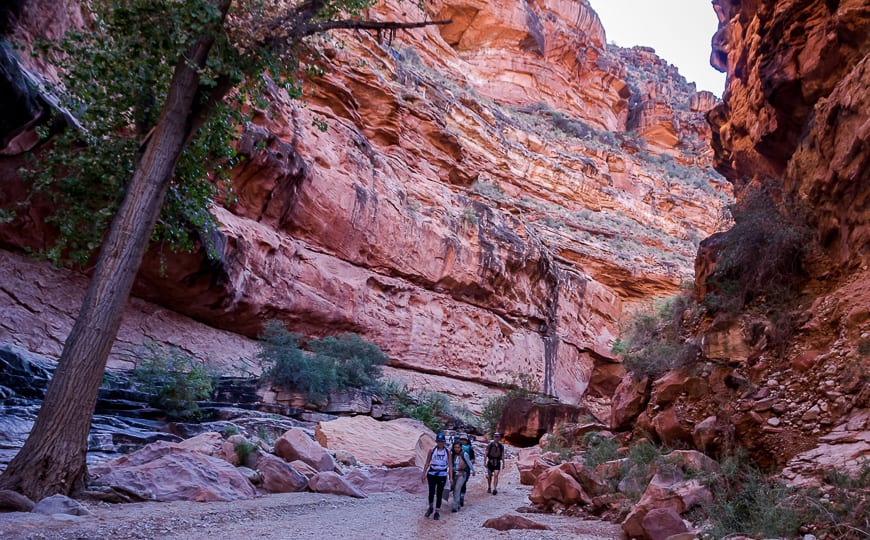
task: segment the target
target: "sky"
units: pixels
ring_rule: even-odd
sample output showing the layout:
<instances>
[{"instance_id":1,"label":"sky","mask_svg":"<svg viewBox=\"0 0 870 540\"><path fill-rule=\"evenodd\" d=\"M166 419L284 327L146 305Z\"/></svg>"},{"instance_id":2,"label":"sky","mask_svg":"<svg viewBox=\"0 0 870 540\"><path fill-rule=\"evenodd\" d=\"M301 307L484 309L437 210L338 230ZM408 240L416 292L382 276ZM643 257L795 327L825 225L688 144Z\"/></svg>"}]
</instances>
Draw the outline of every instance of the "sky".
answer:
<instances>
[{"instance_id":1,"label":"sky","mask_svg":"<svg viewBox=\"0 0 870 540\"><path fill-rule=\"evenodd\" d=\"M599 15L605 30L608 41L623 47L642 45L654 48L658 55L677 67L682 75L689 81L696 83L698 90L708 90L721 97L724 88L725 76L710 66L711 39L719 24L710 0L590 0L591 5Z\"/></svg>"}]
</instances>

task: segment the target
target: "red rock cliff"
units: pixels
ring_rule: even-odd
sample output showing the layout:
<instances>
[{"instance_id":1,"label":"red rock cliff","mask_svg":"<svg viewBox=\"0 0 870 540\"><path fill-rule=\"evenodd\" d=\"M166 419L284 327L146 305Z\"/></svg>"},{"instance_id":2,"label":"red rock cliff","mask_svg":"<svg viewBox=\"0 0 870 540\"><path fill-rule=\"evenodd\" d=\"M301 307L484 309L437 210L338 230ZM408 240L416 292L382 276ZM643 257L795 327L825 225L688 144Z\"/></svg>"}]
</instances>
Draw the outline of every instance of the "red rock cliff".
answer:
<instances>
[{"instance_id":1,"label":"red rock cliff","mask_svg":"<svg viewBox=\"0 0 870 540\"><path fill-rule=\"evenodd\" d=\"M580 402L595 372L602 392L615 385L610 343L617 333L622 304L672 292L691 274L696 241L714 232L720 208L729 200L730 188L709 168L708 129L700 116L716 102L709 94L699 93L648 49L623 50L605 45L604 29L585 1L429 2L427 15L407 3L379 5L369 16L390 19L453 18L451 25L385 36L346 33L343 48L322 44L329 72L301 107L276 88L266 109L255 111L238 147L250 159L234 173L238 203L215 209L223 235L220 261L210 262L197 255L174 257L161 275L157 256L143 268L123 340L130 345L143 333L227 360L250 353L251 342L240 336L237 350L219 345L231 335L256 336L264 319L279 318L306 335L354 330L382 347L393 358L391 375L468 397L518 372L530 374L544 390L568 402ZM40 282L33 286L34 264L7 252L2 261L16 281L0 291L3 304L15 309L16 319L2 321L0 338L50 352L56 351L74 312L57 308L51 293L75 298L81 279L39 268ZM38 221L9 223L0 230L3 243L11 249L42 243L44 232ZM167 308L198 322L166 330L144 329L145 313ZM13 171L21 157L9 156L0 166ZM325 133L311 126L315 118L329 122ZM14 295L14 287L25 288L33 294ZM40 322L53 312L51 324Z\"/></svg>"}]
</instances>

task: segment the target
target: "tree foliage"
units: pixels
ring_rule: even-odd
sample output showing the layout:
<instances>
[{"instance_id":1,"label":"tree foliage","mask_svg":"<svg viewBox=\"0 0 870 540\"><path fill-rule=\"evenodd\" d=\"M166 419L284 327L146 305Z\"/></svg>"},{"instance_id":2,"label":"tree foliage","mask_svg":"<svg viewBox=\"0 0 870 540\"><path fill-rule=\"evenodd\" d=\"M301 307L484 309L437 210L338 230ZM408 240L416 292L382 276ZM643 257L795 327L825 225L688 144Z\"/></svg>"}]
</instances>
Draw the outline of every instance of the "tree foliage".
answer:
<instances>
[{"instance_id":1,"label":"tree foliage","mask_svg":"<svg viewBox=\"0 0 870 540\"><path fill-rule=\"evenodd\" d=\"M307 351L300 348L300 338L286 329L279 321L268 321L260 338L258 358L266 368L266 375L278 386L301 392L313 399L323 399L333 391L354 388L366 389L375 387L381 375L380 366L388 364L389 359L376 345L364 340L356 334L345 334L335 337L307 340Z\"/></svg>"},{"instance_id":2,"label":"tree foliage","mask_svg":"<svg viewBox=\"0 0 870 540\"><path fill-rule=\"evenodd\" d=\"M132 379L135 385L150 395L152 404L165 410L171 419L185 419L198 417L200 412L197 401L210 397L213 388L212 379L204 363L198 361L178 348L163 349L155 344L146 344L147 354L134 370Z\"/></svg>"}]
</instances>

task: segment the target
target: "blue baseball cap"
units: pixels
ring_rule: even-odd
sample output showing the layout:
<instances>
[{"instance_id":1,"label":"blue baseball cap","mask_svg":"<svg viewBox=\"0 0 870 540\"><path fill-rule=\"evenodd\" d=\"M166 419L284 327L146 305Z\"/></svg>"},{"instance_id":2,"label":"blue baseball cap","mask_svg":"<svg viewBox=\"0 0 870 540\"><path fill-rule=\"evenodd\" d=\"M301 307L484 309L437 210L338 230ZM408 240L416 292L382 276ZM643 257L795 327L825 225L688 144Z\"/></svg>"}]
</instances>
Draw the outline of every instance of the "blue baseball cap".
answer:
<instances>
[{"instance_id":1,"label":"blue baseball cap","mask_svg":"<svg viewBox=\"0 0 870 540\"><path fill-rule=\"evenodd\" d=\"M439 433L436 437L436 442L446 442L446 438L444 434L443 433Z\"/></svg>"}]
</instances>

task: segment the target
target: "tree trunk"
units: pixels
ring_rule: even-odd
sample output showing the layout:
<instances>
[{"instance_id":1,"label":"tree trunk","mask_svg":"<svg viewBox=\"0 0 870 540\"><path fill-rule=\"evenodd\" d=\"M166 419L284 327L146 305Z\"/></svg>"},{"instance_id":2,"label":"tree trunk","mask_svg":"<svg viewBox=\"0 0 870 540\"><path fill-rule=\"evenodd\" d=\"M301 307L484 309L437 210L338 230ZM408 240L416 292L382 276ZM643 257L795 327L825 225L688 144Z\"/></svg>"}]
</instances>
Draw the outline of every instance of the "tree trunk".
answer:
<instances>
[{"instance_id":1,"label":"tree trunk","mask_svg":"<svg viewBox=\"0 0 870 540\"><path fill-rule=\"evenodd\" d=\"M72 494L84 486L88 435L106 362L117 333L134 280L148 245L176 164L191 130L192 114L200 98L198 68L204 64L213 43L212 38L204 38L193 45L176 67L166 101L154 133L144 152L103 245L81 309L69 336L31 434L0 478L0 488L17 490L35 501L56 493Z\"/></svg>"}]
</instances>

